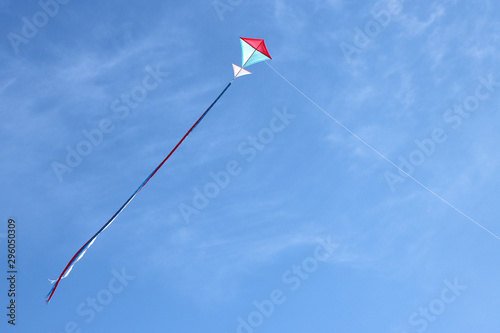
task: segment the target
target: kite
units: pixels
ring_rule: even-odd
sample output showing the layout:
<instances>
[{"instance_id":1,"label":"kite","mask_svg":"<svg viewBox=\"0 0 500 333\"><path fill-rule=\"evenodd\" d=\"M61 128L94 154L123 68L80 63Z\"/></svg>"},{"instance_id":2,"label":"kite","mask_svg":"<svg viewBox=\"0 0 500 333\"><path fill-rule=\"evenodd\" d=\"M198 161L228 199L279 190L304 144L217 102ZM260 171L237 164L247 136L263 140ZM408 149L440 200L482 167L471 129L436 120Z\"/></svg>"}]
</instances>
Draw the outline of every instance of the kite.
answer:
<instances>
[{"instance_id":1,"label":"kite","mask_svg":"<svg viewBox=\"0 0 500 333\"><path fill-rule=\"evenodd\" d=\"M128 199L100 229L75 253L60 275L57 280L50 280L53 285L46 297L46 303L50 301L57 287L62 279L68 276L76 262L81 259L90 246L94 243L99 234L105 230L135 197L177 149L186 138L201 121L233 83L236 78L252 73L244 68L256 63L272 59L267 49L263 39L240 38L242 53L242 67L233 64L234 77L227 85L218 96L191 127L166 157L140 185Z\"/></svg>"}]
</instances>

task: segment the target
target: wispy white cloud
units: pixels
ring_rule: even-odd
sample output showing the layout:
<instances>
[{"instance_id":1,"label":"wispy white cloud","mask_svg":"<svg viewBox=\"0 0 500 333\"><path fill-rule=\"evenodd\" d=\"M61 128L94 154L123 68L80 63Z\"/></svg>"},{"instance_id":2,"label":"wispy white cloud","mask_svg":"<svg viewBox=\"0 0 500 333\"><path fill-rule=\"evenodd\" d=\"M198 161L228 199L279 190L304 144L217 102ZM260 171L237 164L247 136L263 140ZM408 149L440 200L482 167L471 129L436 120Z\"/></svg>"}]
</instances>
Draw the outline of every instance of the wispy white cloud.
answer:
<instances>
[{"instance_id":1,"label":"wispy white cloud","mask_svg":"<svg viewBox=\"0 0 500 333\"><path fill-rule=\"evenodd\" d=\"M185 295L203 302L208 301L215 302L228 301L227 292L238 294L241 287L239 281L268 265L276 264L285 256L289 256L292 251L314 247L319 239L324 238L324 232L312 225L308 225L307 228L294 228L295 230L284 233L272 235L260 232L256 226L253 233L235 233L230 232L212 236L193 227L180 227L168 237L167 245L161 246L154 250L148 259L153 271L157 272L160 279L166 278L170 280L174 270L184 283L178 280L176 284Z\"/></svg>"},{"instance_id":2,"label":"wispy white cloud","mask_svg":"<svg viewBox=\"0 0 500 333\"><path fill-rule=\"evenodd\" d=\"M410 36L420 35L426 31L429 27L436 23L437 20L445 15L446 11L446 7L440 4L432 4L432 7L429 12L427 17L424 19L420 19L416 13L406 11L397 18L405 28L405 35Z\"/></svg>"}]
</instances>

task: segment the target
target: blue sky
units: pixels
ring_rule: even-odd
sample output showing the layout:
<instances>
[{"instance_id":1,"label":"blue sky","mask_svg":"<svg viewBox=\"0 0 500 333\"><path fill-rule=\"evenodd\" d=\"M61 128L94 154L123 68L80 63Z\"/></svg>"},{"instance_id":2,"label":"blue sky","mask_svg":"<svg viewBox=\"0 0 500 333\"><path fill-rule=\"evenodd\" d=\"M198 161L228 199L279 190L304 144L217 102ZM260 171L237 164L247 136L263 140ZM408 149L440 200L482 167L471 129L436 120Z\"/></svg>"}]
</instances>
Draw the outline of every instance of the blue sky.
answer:
<instances>
[{"instance_id":1,"label":"blue sky","mask_svg":"<svg viewBox=\"0 0 500 333\"><path fill-rule=\"evenodd\" d=\"M16 329L6 323L7 281L2 277L2 331L35 332L313 332L498 332L499 291L499 179L500 65L498 59L500 40L499 4L494 1L447 0L424 2L411 0L367 1L317 0L307 2L289 1L99 1L90 4L76 1L1 1L0 104L1 171L3 183L0 238L2 276L6 275L6 246L7 219L15 218L17 226L18 281ZM231 62L241 64L239 37L264 38L273 60L268 63L331 116L326 115L263 62L249 67L254 74L239 79L146 187L99 238L60 286L48 306L43 298L70 258L111 216L164 157L232 78Z\"/></svg>"}]
</instances>

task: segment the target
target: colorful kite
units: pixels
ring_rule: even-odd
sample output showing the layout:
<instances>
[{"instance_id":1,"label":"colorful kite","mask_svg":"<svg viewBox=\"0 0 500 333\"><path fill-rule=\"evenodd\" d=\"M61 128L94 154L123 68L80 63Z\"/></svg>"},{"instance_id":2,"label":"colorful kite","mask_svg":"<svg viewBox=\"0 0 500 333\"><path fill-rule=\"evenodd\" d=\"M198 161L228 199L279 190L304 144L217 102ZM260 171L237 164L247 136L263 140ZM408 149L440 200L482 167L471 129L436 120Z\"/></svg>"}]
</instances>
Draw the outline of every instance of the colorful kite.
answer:
<instances>
[{"instance_id":1,"label":"colorful kite","mask_svg":"<svg viewBox=\"0 0 500 333\"><path fill-rule=\"evenodd\" d=\"M57 280L49 280L54 284L46 297L47 304L52 297L60 281L68 276L76 262L81 259L90 246L92 245L101 232L105 230L134 198L170 157L190 133L194 129L228 89L236 78L245 75L252 74L244 67L263 61L271 59L263 39L240 38L242 49L242 67L233 64L234 76L233 78L218 96L187 132L167 156L142 183L129 198L99 230L79 249L66 266Z\"/></svg>"}]
</instances>

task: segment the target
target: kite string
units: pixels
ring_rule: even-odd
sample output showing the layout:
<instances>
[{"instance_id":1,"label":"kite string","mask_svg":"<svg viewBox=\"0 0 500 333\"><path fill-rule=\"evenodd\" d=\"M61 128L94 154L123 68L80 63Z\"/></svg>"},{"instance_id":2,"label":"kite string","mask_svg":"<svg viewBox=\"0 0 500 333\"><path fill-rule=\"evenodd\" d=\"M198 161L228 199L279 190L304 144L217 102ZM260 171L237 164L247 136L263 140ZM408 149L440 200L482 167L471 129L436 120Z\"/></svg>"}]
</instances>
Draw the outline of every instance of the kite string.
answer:
<instances>
[{"instance_id":1,"label":"kite string","mask_svg":"<svg viewBox=\"0 0 500 333\"><path fill-rule=\"evenodd\" d=\"M398 166L391 160L369 144L355 133L334 117L326 111L303 92L293 84L272 66L267 62L265 62L271 69L293 88L298 92L317 108L334 121L359 141L369 148L378 155L412 180L426 190L457 212L472 222L477 226L481 228L496 238L500 240L500 237L488 229L468 215L459 209L451 203L435 192L429 188L412 176L403 170Z\"/></svg>"}]
</instances>

